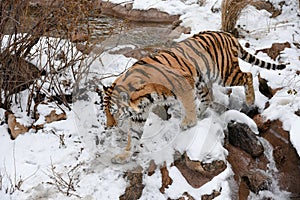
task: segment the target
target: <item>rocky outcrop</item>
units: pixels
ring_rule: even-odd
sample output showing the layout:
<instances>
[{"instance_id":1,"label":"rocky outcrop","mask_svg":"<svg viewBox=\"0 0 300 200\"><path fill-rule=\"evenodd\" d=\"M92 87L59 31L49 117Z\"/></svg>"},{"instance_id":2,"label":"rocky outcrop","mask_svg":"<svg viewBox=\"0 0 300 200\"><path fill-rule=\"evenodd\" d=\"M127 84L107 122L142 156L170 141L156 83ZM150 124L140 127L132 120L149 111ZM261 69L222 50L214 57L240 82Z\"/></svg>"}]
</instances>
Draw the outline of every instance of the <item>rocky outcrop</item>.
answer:
<instances>
[{"instance_id":1,"label":"rocky outcrop","mask_svg":"<svg viewBox=\"0 0 300 200\"><path fill-rule=\"evenodd\" d=\"M272 152L275 163L278 170L277 175L278 180L280 188L289 192L291 192L291 197L300 197L300 190L299 192L300 184L300 160L299 156L290 141L289 132L282 129L282 123L278 120L274 120L276 121L272 121L269 130L260 134L265 139L271 144L273 148L273 152Z\"/></svg>"},{"instance_id":2,"label":"rocky outcrop","mask_svg":"<svg viewBox=\"0 0 300 200\"><path fill-rule=\"evenodd\" d=\"M300 175L300 160L299 156L289 140L289 133L283 130L281 122L277 120L272 122L266 121L264 126L262 121L256 120L261 122L260 126L264 127L260 132L260 136L257 136L259 140L264 140L271 145L267 148L273 148L271 158L267 158L265 153L258 156L253 156L248 152L252 152L250 149L254 146L239 142L237 147L231 143L227 143L225 146L229 153L227 160L230 163L235 174L234 178L239 186L237 197L241 200L247 198L250 192L257 193L262 190L269 190L274 180L278 181L280 189L291 193L291 197L299 197ZM237 127L237 128L242 136L249 132L247 128L243 128ZM273 162L276 164L276 169L271 169L269 164ZM255 144L253 149L256 149ZM246 153L245 149L248 149ZM241 132L245 131L245 133Z\"/></svg>"},{"instance_id":3,"label":"rocky outcrop","mask_svg":"<svg viewBox=\"0 0 300 200\"><path fill-rule=\"evenodd\" d=\"M179 19L179 15L169 15L168 13L160 11L156 9L151 8L148 10L141 10L133 9L132 7L132 3L124 4L126 5L119 4L115 4L108 1L100 1L101 3L101 13L104 14L125 19L132 21L139 22L152 22L169 23L175 21Z\"/></svg>"}]
</instances>

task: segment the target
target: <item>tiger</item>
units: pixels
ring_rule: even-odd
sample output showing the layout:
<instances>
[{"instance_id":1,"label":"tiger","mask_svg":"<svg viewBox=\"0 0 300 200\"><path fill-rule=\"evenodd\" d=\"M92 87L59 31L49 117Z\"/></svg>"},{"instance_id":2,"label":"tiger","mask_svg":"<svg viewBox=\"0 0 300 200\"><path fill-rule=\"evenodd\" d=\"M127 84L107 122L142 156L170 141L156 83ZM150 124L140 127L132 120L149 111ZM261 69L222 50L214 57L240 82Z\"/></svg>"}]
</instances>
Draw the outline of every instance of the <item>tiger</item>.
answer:
<instances>
[{"instance_id":1,"label":"tiger","mask_svg":"<svg viewBox=\"0 0 300 200\"><path fill-rule=\"evenodd\" d=\"M198 98L202 106L200 112L204 112L209 105L209 102L213 101L212 90L212 83L216 83L223 86L244 86L245 92L246 105L253 105L255 100L253 84L253 78L251 72L242 72L239 66L238 58L239 58L249 63L266 69L279 70L286 68L286 64L274 64L261 60L244 50L236 37L229 33L220 31L203 31L173 45L169 48L160 50L143 58L136 62L130 67L113 82L111 86L103 87L104 93L104 110L106 117L106 128L118 127L119 128L126 124L125 130L119 129L127 134L127 144L124 152L116 155L111 159L112 162L122 164L130 161L134 153L139 147L138 142L142 135L144 126L149 114L156 105L173 105L178 103L182 106L180 129L185 130L196 125L198 117L195 100Z\"/></svg>"}]
</instances>

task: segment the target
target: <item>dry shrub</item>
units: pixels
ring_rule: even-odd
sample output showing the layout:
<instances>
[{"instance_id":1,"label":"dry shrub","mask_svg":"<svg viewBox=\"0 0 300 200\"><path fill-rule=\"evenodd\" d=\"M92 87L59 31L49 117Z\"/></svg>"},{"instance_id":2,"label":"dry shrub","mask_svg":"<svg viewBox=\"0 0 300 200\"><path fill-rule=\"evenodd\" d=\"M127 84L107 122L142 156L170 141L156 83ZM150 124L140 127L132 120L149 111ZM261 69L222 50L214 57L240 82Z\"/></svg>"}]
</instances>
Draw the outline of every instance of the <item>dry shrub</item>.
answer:
<instances>
[{"instance_id":1,"label":"dry shrub","mask_svg":"<svg viewBox=\"0 0 300 200\"><path fill-rule=\"evenodd\" d=\"M81 51L87 49L91 46L90 39L90 34L92 27L89 26L88 18L96 12L94 5L96 1L90 0L73 0L59 1L51 0L47 1L47 5L33 4L28 0L2 0L0 3L0 42L1 46L0 51L0 107L9 110L13 99L17 100L20 91L30 88L30 92L27 104L27 111L29 116L32 100L43 92L46 95L64 96L64 89L61 85L63 75L68 76L75 82L82 76L78 70L84 70L84 66L80 68L87 56L78 50L75 43L84 41ZM68 103L63 96L61 100L68 108ZM47 54L47 60L43 60L42 56ZM53 43L53 37L57 38ZM78 39L79 34L83 37ZM74 85L69 85L70 89ZM47 88L43 87L47 84ZM73 41L73 43L68 42Z\"/></svg>"}]
</instances>

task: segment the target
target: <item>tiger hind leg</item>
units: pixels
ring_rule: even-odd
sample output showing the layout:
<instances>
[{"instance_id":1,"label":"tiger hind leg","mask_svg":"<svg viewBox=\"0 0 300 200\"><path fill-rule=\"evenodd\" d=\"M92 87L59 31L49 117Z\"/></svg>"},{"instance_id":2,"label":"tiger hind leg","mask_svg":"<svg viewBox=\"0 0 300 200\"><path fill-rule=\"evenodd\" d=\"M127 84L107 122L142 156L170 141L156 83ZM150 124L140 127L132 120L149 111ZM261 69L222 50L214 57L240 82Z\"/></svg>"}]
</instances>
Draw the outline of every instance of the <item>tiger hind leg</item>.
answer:
<instances>
[{"instance_id":1,"label":"tiger hind leg","mask_svg":"<svg viewBox=\"0 0 300 200\"><path fill-rule=\"evenodd\" d=\"M234 76L237 77L229 86L244 86L245 90L245 92L246 104L249 106L254 104L255 99L255 95L253 85L253 78L251 72L243 72L239 70L236 74L239 74Z\"/></svg>"},{"instance_id":2,"label":"tiger hind leg","mask_svg":"<svg viewBox=\"0 0 300 200\"><path fill-rule=\"evenodd\" d=\"M244 72L246 79L246 83L245 87L244 85L245 89L246 102L248 106L251 105L253 105L255 100L255 95L253 85L253 78L251 73L249 72L245 73Z\"/></svg>"}]
</instances>

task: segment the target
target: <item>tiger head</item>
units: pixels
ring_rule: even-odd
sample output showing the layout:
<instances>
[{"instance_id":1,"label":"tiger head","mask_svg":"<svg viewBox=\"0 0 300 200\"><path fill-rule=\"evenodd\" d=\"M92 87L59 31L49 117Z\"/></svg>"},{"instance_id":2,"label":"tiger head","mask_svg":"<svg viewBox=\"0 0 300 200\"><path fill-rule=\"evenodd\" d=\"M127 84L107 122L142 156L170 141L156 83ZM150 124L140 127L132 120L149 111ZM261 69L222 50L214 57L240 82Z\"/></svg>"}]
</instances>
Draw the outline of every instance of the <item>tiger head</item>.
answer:
<instances>
[{"instance_id":1,"label":"tiger head","mask_svg":"<svg viewBox=\"0 0 300 200\"><path fill-rule=\"evenodd\" d=\"M115 89L115 84L111 85L113 86L107 87L103 87L105 93L104 102L104 109L106 116L106 125L108 128L116 126L120 126L123 121L127 119L131 119L135 121L144 121L146 120L144 116L145 112L146 104L147 104L143 98L139 98L135 99L136 94L130 95L131 94L127 91L121 91L120 88Z\"/></svg>"},{"instance_id":2,"label":"tiger head","mask_svg":"<svg viewBox=\"0 0 300 200\"><path fill-rule=\"evenodd\" d=\"M114 84L109 87L104 87L105 94L104 101L105 112L107 120L106 123L107 127L120 126L126 119L130 119L135 122L145 122L148 116L150 110L155 103L164 102L170 97L174 97L174 93L173 93L168 89L164 86L157 84L152 83L148 83L135 90L132 92L122 89L123 87L119 87Z\"/></svg>"}]
</instances>

